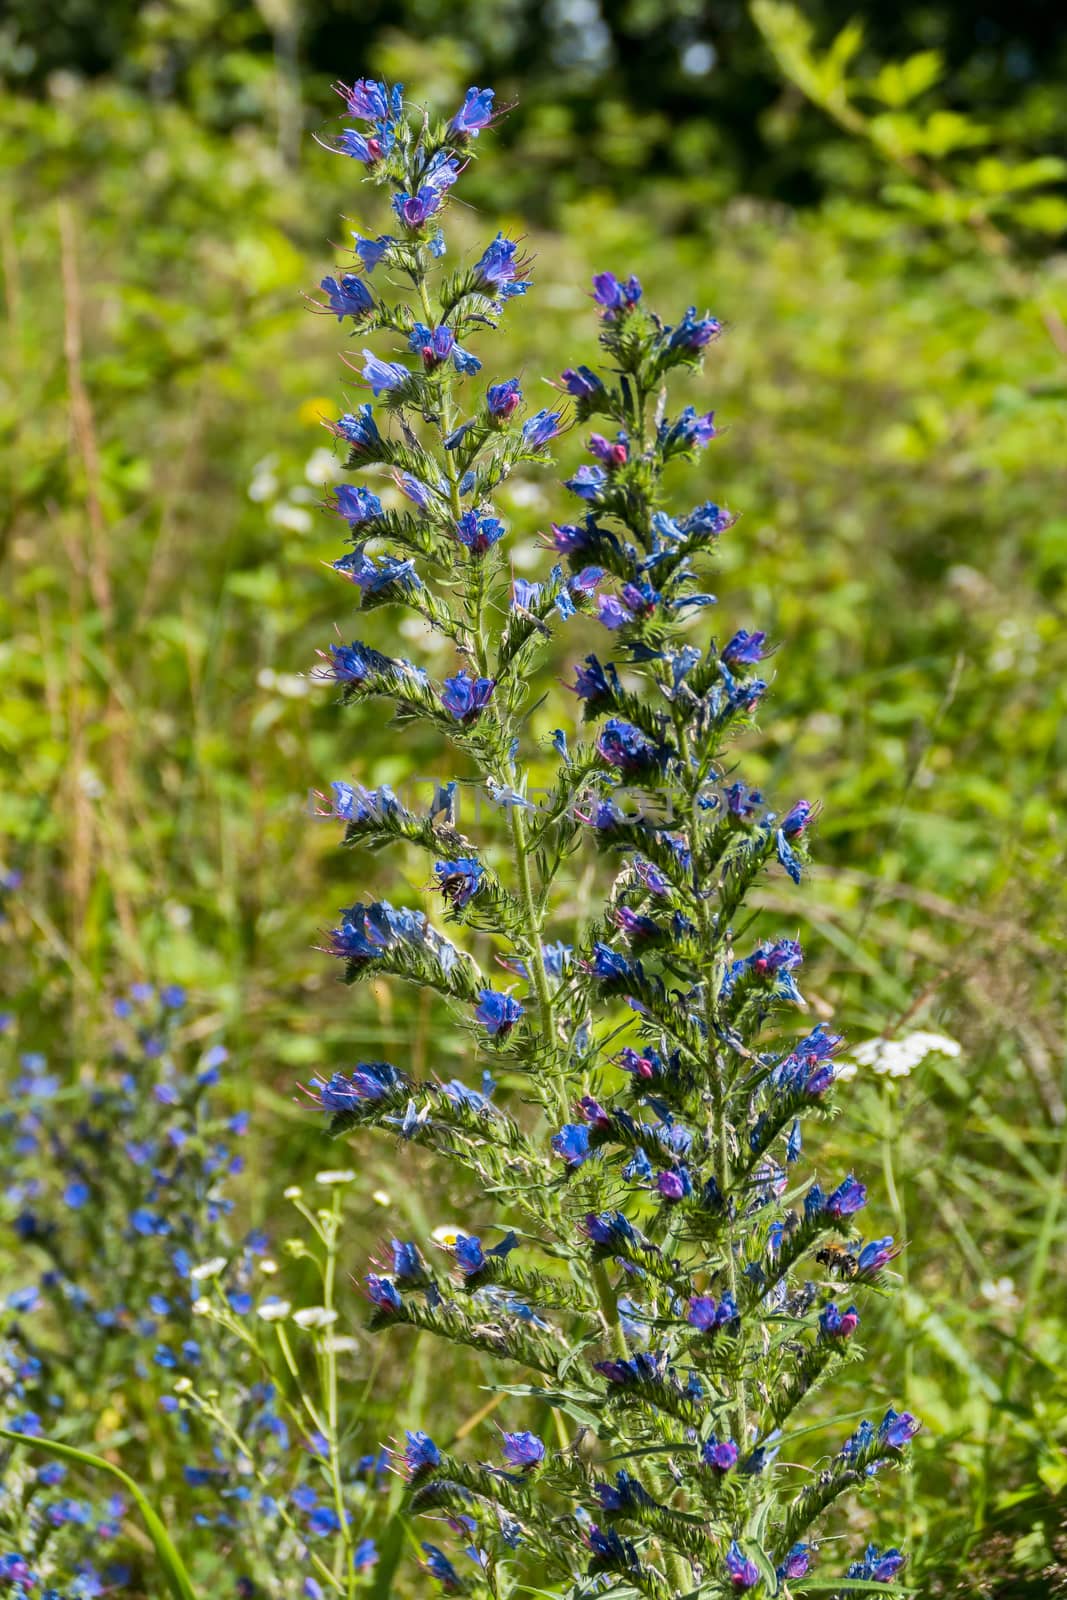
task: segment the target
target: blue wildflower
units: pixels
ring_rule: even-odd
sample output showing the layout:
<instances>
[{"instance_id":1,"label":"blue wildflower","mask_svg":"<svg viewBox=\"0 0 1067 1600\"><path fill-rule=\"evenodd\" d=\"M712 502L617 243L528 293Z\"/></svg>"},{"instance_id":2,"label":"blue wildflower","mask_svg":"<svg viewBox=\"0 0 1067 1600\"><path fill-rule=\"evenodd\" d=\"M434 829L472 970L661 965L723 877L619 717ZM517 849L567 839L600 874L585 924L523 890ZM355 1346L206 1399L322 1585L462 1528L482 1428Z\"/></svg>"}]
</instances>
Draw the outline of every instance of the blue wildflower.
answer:
<instances>
[{"instance_id":1,"label":"blue wildflower","mask_svg":"<svg viewBox=\"0 0 1067 1600\"><path fill-rule=\"evenodd\" d=\"M406 229L416 232L440 209L443 198L443 190L432 183L426 183L420 187L416 195L400 192L393 197L392 205L398 219Z\"/></svg>"},{"instance_id":2,"label":"blue wildflower","mask_svg":"<svg viewBox=\"0 0 1067 1600\"><path fill-rule=\"evenodd\" d=\"M332 499L328 501L328 506L344 519L352 529L381 517L383 509L380 500L373 492L361 485L340 484L335 487Z\"/></svg>"},{"instance_id":3,"label":"blue wildflower","mask_svg":"<svg viewBox=\"0 0 1067 1600\"><path fill-rule=\"evenodd\" d=\"M437 1467L441 1460L440 1452L434 1441L426 1432L419 1430L414 1431L408 1430L406 1434L406 1445L403 1458L403 1465L408 1478L413 1479L420 1474Z\"/></svg>"},{"instance_id":4,"label":"blue wildflower","mask_svg":"<svg viewBox=\"0 0 1067 1600\"><path fill-rule=\"evenodd\" d=\"M387 257L389 249L394 242L391 236L380 235L373 239L365 238L354 232L355 250L365 271L371 273L382 260Z\"/></svg>"},{"instance_id":5,"label":"blue wildflower","mask_svg":"<svg viewBox=\"0 0 1067 1600\"><path fill-rule=\"evenodd\" d=\"M789 1550L784 1560L776 1569L776 1574L779 1579L785 1581L803 1578L809 1571L811 1559L811 1546L802 1542L797 1542Z\"/></svg>"},{"instance_id":6,"label":"blue wildflower","mask_svg":"<svg viewBox=\"0 0 1067 1600\"><path fill-rule=\"evenodd\" d=\"M454 115L448 125L450 133L460 138L477 137L481 130L490 125L494 114L493 110L495 91L490 88L482 89L472 87L467 89L463 104Z\"/></svg>"},{"instance_id":7,"label":"blue wildflower","mask_svg":"<svg viewBox=\"0 0 1067 1600\"><path fill-rule=\"evenodd\" d=\"M593 276L593 298L606 321L611 321L634 309L642 297L642 287L639 280L633 275L623 284L611 272L604 272Z\"/></svg>"},{"instance_id":8,"label":"blue wildflower","mask_svg":"<svg viewBox=\"0 0 1067 1600\"><path fill-rule=\"evenodd\" d=\"M525 446L532 450L538 450L559 433L561 421L561 413L546 409L542 409L526 419L522 427L522 439Z\"/></svg>"},{"instance_id":9,"label":"blue wildflower","mask_svg":"<svg viewBox=\"0 0 1067 1600\"><path fill-rule=\"evenodd\" d=\"M370 385L375 398L386 392L400 387L410 382L411 374L408 368L399 363L383 361L367 348L362 351L364 358L364 365L361 376Z\"/></svg>"},{"instance_id":10,"label":"blue wildflower","mask_svg":"<svg viewBox=\"0 0 1067 1600\"><path fill-rule=\"evenodd\" d=\"M360 79L350 87L340 83L334 84L334 90L343 98L348 116L361 120L375 122L386 121L399 112L398 85L391 100L386 83L369 79Z\"/></svg>"},{"instance_id":11,"label":"blue wildflower","mask_svg":"<svg viewBox=\"0 0 1067 1600\"><path fill-rule=\"evenodd\" d=\"M474 722L491 699L496 680L488 678L471 678L465 672L461 671L447 679L440 697L443 707L457 721L465 725Z\"/></svg>"},{"instance_id":12,"label":"blue wildflower","mask_svg":"<svg viewBox=\"0 0 1067 1600\"><path fill-rule=\"evenodd\" d=\"M867 1198L867 1189L850 1174L826 1199L824 1207L826 1214L836 1219L842 1219L853 1215L865 1206Z\"/></svg>"},{"instance_id":13,"label":"blue wildflower","mask_svg":"<svg viewBox=\"0 0 1067 1600\"><path fill-rule=\"evenodd\" d=\"M530 281L522 277L529 267L529 259L519 256L517 243L498 233L495 239L486 249L473 269L476 280L481 288L503 300L526 293Z\"/></svg>"},{"instance_id":14,"label":"blue wildflower","mask_svg":"<svg viewBox=\"0 0 1067 1600\"><path fill-rule=\"evenodd\" d=\"M915 1417L908 1412L898 1413L890 1406L878 1428L878 1441L894 1450L900 1450L911 1440L920 1429L921 1425Z\"/></svg>"},{"instance_id":15,"label":"blue wildflower","mask_svg":"<svg viewBox=\"0 0 1067 1600\"><path fill-rule=\"evenodd\" d=\"M540 1464L545 1455L545 1444L537 1435L527 1431L510 1433L506 1432L502 1434L502 1453L507 1464L516 1469L527 1471Z\"/></svg>"},{"instance_id":16,"label":"blue wildflower","mask_svg":"<svg viewBox=\"0 0 1067 1600\"><path fill-rule=\"evenodd\" d=\"M484 1026L491 1037L502 1038L506 1036L524 1013L524 1007L510 995L486 987L480 993L479 1003L475 1010L475 1019Z\"/></svg>"},{"instance_id":17,"label":"blue wildflower","mask_svg":"<svg viewBox=\"0 0 1067 1600\"><path fill-rule=\"evenodd\" d=\"M571 479L564 480L565 486L580 498L588 502L593 502L598 499L607 480L607 475L601 466L582 464Z\"/></svg>"},{"instance_id":18,"label":"blue wildflower","mask_svg":"<svg viewBox=\"0 0 1067 1600\"><path fill-rule=\"evenodd\" d=\"M706 347L709 342L721 333L721 322L710 316L696 317L695 307L690 306L679 323L671 332L668 341L669 348L696 352Z\"/></svg>"},{"instance_id":19,"label":"blue wildflower","mask_svg":"<svg viewBox=\"0 0 1067 1600\"><path fill-rule=\"evenodd\" d=\"M460 1590L462 1586L460 1578L449 1560L437 1546L423 1541L421 1547L426 1558L425 1567L432 1577L442 1584L446 1592L455 1592Z\"/></svg>"},{"instance_id":20,"label":"blue wildflower","mask_svg":"<svg viewBox=\"0 0 1067 1600\"><path fill-rule=\"evenodd\" d=\"M450 861L439 860L435 863L434 872L438 887L455 910L463 909L478 891L485 869L477 859L463 857Z\"/></svg>"},{"instance_id":21,"label":"blue wildflower","mask_svg":"<svg viewBox=\"0 0 1067 1600\"><path fill-rule=\"evenodd\" d=\"M731 666L746 665L755 665L765 656L766 633L761 631L750 633L742 628L736 633L722 650L721 659Z\"/></svg>"},{"instance_id":22,"label":"blue wildflower","mask_svg":"<svg viewBox=\"0 0 1067 1600\"><path fill-rule=\"evenodd\" d=\"M551 1149L572 1170L582 1165L590 1156L590 1139L589 1128L582 1124L567 1124L551 1138Z\"/></svg>"},{"instance_id":23,"label":"blue wildflower","mask_svg":"<svg viewBox=\"0 0 1067 1600\"><path fill-rule=\"evenodd\" d=\"M504 536L506 530L503 522L492 516L479 516L475 510L467 510L454 525L456 536L460 542L475 555L483 555Z\"/></svg>"},{"instance_id":24,"label":"blue wildflower","mask_svg":"<svg viewBox=\"0 0 1067 1600\"><path fill-rule=\"evenodd\" d=\"M374 301L361 278L353 274L343 274L339 280L331 275L321 280L320 287L326 292L329 302L329 309L341 322L347 316L358 318L367 314L374 308Z\"/></svg>"},{"instance_id":25,"label":"blue wildflower","mask_svg":"<svg viewBox=\"0 0 1067 1600\"><path fill-rule=\"evenodd\" d=\"M739 1449L732 1439L719 1440L712 1434L705 1441L701 1449L700 1457L702 1464L722 1475L734 1469L737 1465L739 1458Z\"/></svg>"},{"instance_id":26,"label":"blue wildflower","mask_svg":"<svg viewBox=\"0 0 1067 1600\"><path fill-rule=\"evenodd\" d=\"M663 769L666 753L662 747L653 745L639 729L621 719L609 718L605 723L597 741L596 748L603 759L611 766L631 777Z\"/></svg>"},{"instance_id":27,"label":"blue wildflower","mask_svg":"<svg viewBox=\"0 0 1067 1600\"><path fill-rule=\"evenodd\" d=\"M396 1285L387 1278L380 1277L376 1272L367 1272L366 1277L366 1291L379 1309L394 1312L403 1309L403 1303Z\"/></svg>"},{"instance_id":28,"label":"blue wildflower","mask_svg":"<svg viewBox=\"0 0 1067 1600\"><path fill-rule=\"evenodd\" d=\"M599 376L588 367L581 364L577 369L566 368L561 376L565 388L568 393L581 401L590 402L604 392L604 385Z\"/></svg>"},{"instance_id":29,"label":"blue wildflower","mask_svg":"<svg viewBox=\"0 0 1067 1600\"><path fill-rule=\"evenodd\" d=\"M906 1558L899 1549L893 1548L881 1554L875 1544L869 1544L863 1560L851 1563L846 1573L849 1578L886 1583L892 1582L905 1565Z\"/></svg>"}]
</instances>

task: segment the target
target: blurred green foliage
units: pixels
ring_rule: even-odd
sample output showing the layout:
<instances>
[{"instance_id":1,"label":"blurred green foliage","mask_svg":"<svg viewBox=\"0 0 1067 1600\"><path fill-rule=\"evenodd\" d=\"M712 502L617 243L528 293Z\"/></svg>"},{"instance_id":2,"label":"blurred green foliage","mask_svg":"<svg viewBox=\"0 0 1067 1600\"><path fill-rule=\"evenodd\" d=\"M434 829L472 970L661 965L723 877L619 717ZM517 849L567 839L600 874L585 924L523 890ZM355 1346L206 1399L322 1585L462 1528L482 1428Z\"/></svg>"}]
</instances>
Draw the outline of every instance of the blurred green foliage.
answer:
<instances>
[{"instance_id":1,"label":"blurred green foliage","mask_svg":"<svg viewBox=\"0 0 1067 1600\"><path fill-rule=\"evenodd\" d=\"M764 138L826 198L808 211L737 194L745 163L717 164L722 130L700 101L678 125L674 160L630 207L615 192L671 134L670 96L582 102L599 134L544 89L539 57L510 162L488 148L464 222L469 249L539 185L536 295L512 308L512 364L529 392L588 355L594 337L585 287L592 270L637 271L658 303L706 306L729 323L700 391L729 427L700 468L678 473L679 502L716 497L744 514L722 546L723 624L765 628L780 642L774 723L746 752L746 776L774 792L822 799L816 870L804 895L767 908L803 920L812 1007L855 1037L933 1026L962 1042L959 1060L932 1059L905 1081L861 1076L849 1110L830 1132L826 1166L854 1165L907 1237L905 1291L870 1333L879 1384L928 1421L903 1488L863 1500L848 1533L909 1543L926 1593L1046 1593L1067 1480L1067 1316L1058 1290L1067 1136L1062 1026L1067 520L1064 510L1067 367L1048 331L1067 311L1067 274L1039 218L1011 207L1058 204L1049 163L1021 184L1016 147L1044 155L1034 84L982 141L932 139L937 117L956 115L917 53L873 68L853 126L813 144L797 133L798 103L765 76ZM109 9L90 66L130 49L116 78L81 86L44 52L25 72L41 92L2 98L0 453L0 866L24 873L0 928L7 995L25 1048L62 1046L74 1069L99 1036L103 990L113 973L186 982L225 1025L257 1123L248 1211L269 1216L278 1188L322 1163L319 1131L292 1102L294 1079L373 1053L451 1074L462 1044L394 991L345 992L312 947L334 909L378 881L375 861L343 855L310 796L337 777L424 786L441 768L429 734L340 719L308 671L335 630L387 644L389 617L354 622L351 595L325 567L339 540L317 505L337 469L319 420L339 406L341 334L332 319L303 316L300 298L335 261L322 242L374 217L352 166L301 144L301 83L261 45L285 34L285 8L220 11L204 6ZM471 1196L422 1193L419 1162L385 1153L360 1178L385 1198L350 1220L353 1271L418 1197L428 1225L462 1216ZM378 25L372 59L437 96L494 61L482 8L477 27L420 46ZM1009 255L914 192L882 195L882 166L902 149L942 170L1012 236ZM545 562L535 535L566 508L555 482L530 478L509 485L517 571ZM855 56L840 46L841 74L800 87L833 116L855 110ZM525 11L497 8L505 79L521 57ZM326 15L314 47L354 58L342 15ZM423 1353L417 1407L401 1423L433 1420ZM428 905L423 864L410 860L409 899ZM59 32L82 39L88 24L68 5ZM828 71L808 33L798 46ZM846 1391L839 1410L871 1404Z\"/></svg>"}]
</instances>

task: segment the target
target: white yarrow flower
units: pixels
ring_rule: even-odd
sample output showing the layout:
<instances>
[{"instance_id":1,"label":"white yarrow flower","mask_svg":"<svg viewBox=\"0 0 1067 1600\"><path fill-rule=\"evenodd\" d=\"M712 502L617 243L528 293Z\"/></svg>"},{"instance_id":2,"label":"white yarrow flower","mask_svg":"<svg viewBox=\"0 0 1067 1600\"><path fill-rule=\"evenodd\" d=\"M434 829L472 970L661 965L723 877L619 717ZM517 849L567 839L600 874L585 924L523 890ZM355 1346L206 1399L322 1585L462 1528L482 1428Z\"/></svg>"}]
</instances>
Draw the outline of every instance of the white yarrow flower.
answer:
<instances>
[{"instance_id":1,"label":"white yarrow flower","mask_svg":"<svg viewBox=\"0 0 1067 1600\"><path fill-rule=\"evenodd\" d=\"M850 1051L850 1060L842 1061L836 1075L838 1079L854 1076L857 1067L868 1067L877 1075L894 1078L907 1077L931 1055L938 1054L951 1058L960 1057L961 1048L958 1042L944 1035L921 1030L895 1038L876 1037L860 1043Z\"/></svg>"}]
</instances>

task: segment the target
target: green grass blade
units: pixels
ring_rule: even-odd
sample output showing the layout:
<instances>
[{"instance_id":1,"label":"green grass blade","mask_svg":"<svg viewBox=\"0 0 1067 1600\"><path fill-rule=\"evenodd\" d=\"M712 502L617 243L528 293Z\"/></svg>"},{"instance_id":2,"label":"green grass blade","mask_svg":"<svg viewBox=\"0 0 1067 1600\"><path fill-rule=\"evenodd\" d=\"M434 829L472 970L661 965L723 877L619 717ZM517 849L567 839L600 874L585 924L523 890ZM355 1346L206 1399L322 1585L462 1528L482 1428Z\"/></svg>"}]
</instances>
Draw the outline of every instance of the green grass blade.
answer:
<instances>
[{"instance_id":1,"label":"green grass blade","mask_svg":"<svg viewBox=\"0 0 1067 1600\"><path fill-rule=\"evenodd\" d=\"M0 1438L25 1448L38 1450L57 1459L92 1470L103 1471L118 1480L129 1493L137 1506L153 1544L173 1600L198 1600L184 1564L161 1519L135 1483L123 1470L103 1458L77 1448L44 1438L36 1438L0 1428Z\"/></svg>"}]
</instances>

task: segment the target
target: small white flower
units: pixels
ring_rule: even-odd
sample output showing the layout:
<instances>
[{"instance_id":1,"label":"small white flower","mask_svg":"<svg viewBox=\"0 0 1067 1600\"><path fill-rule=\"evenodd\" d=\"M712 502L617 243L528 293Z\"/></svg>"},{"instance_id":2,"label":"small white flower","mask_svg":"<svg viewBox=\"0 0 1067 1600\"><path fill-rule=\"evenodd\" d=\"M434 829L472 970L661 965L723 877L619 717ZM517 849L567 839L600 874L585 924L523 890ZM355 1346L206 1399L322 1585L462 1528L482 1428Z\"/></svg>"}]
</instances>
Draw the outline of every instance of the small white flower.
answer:
<instances>
[{"instance_id":1,"label":"small white flower","mask_svg":"<svg viewBox=\"0 0 1067 1600\"><path fill-rule=\"evenodd\" d=\"M305 476L309 484L316 486L324 486L337 480L342 470L340 462L332 450L324 447L314 449L305 464Z\"/></svg>"},{"instance_id":2,"label":"small white flower","mask_svg":"<svg viewBox=\"0 0 1067 1600\"><path fill-rule=\"evenodd\" d=\"M227 1264L226 1258L220 1256L211 1259L191 1269L189 1276L192 1282L198 1282L217 1277L225 1268Z\"/></svg>"},{"instance_id":3,"label":"small white flower","mask_svg":"<svg viewBox=\"0 0 1067 1600\"><path fill-rule=\"evenodd\" d=\"M373 1192L371 1197L374 1202L380 1206L387 1207L392 1203L391 1198L387 1192L381 1189L378 1189Z\"/></svg>"},{"instance_id":4,"label":"small white flower","mask_svg":"<svg viewBox=\"0 0 1067 1600\"><path fill-rule=\"evenodd\" d=\"M283 1198L291 1201L295 1201L302 1198L302 1189L297 1185L293 1185L286 1188L283 1192Z\"/></svg>"},{"instance_id":5,"label":"small white flower","mask_svg":"<svg viewBox=\"0 0 1067 1600\"><path fill-rule=\"evenodd\" d=\"M853 1069L849 1076L854 1075L856 1065L868 1067L877 1075L894 1078L907 1077L931 1055L938 1054L952 1058L958 1057L962 1051L958 1042L946 1036L921 1030L893 1039L878 1037L864 1041L851 1050L851 1062L842 1062L836 1075L839 1080L844 1079L849 1065Z\"/></svg>"},{"instance_id":6,"label":"small white flower","mask_svg":"<svg viewBox=\"0 0 1067 1600\"><path fill-rule=\"evenodd\" d=\"M257 1308L257 1314L261 1319L269 1322L283 1320L288 1316L291 1310L291 1303L276 1296L268 1296Z\"/></svg>"},{"instance_id":7,"label":"small white flower","mask_svg":"<svg viewBox=\"0 0 1067 1600\"><path fill-rule=\"evenodd\" d=\"M323 1340L322 1347L325 1353L335 1355L352 1353L358 1349L358 1341L353 1337L346 1335L329 1336Z\"/></svg>"},{"instance_id":8,"label":"small white flower","mask_svg":"<svg viewBox=\"0 0 1067 1600\"><path fill-rule=\"evenodd\" d=\"M210 1300L204 1297L200 1297L193 1302L191 1308L193 1315L200 1316L206 1316L210 1314L213 1308Z\"/></svg>"},{"instance_id":9,"label":"small white flower","mask_svg":"<svg viewBox=\"0 0 1067 1600\"><path fill-rule=\"evenodd\" d=\"M301 1309L293 1313L293 1321L302 1328L306 1329L321 1328L329 1326L337 1320L338 1312L320 1305Z\"/></svg>"},{"instance_id":10,"label":"small white flower","mask_svg":"<svg viewBox=\"0 0 1067 1600\"><path fill-rule=\"evenodd\" d=\"M328 1169L318 1172L315 1176L315 1182L324 1186L339 1186L354 1181L356 1174L352 1169Z\"/></svg>"},{"instance_id":11,"label":"small white flower","mask_svg":"<svg viewBox=\"0 0 1067 1600\"><path fill-rule=\"evenodd\" d=\"M283 697L296 699L306 697L310 691L310 681L306 675L293 673L282 673L276 675L275 684L276 689Z\"/></svg>"},{"instance_id":12,"label":"small white flower","mask_svg":"<svg viewBox=\"0 0 1067 1600\"><path fill-rule=\"evenodd\" d=\"M437 1243L447 1248L453 1247L459 1234L463 1232L461 1228L451 1225L440 1225L432 1230L431 1237Z\"/></svg>"},{"instance_id":13,"label":"small white flower","mask_svg":"<svg viewBox=\"0 0 1067 1600\"><path fill-rule=\"evenodd\" d=\"M271 508L268 519L276 526L295 533L309 533L315 523L310 512L287 501L278 501Z\"/></svg>"},{"instance_id":14,"label":"small white flower","mask_svg":"<svg viewBox=\"0 0 1067 1600\"><path fill-rule=\"evenodd\" d=\"M1021 1302L1015 1291L1014 1280L1008 1275L995 1280L984 1280L979 1287L980 1294L990 1305L1001 1311L1013 1311L1019 1309Z\"/></svg>"},{"instance_id":15,"label":"small white flower","mask_svg":"<svg viewBox=\"0 0 1067 1600\"><path fill-rule=\"evenodd\" d=\"M279 491L279 483L275 472L276 458L272 456L262 459L255 467L247 490L249 499L256 503L262 503L275 497Z\"/></svg>"}]
</instances>

